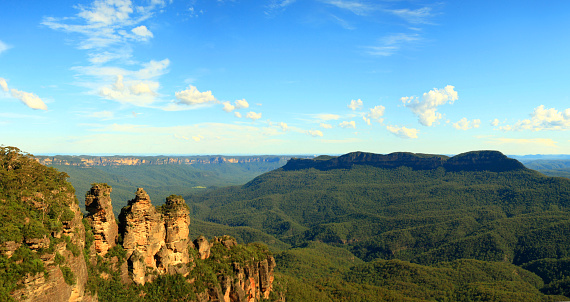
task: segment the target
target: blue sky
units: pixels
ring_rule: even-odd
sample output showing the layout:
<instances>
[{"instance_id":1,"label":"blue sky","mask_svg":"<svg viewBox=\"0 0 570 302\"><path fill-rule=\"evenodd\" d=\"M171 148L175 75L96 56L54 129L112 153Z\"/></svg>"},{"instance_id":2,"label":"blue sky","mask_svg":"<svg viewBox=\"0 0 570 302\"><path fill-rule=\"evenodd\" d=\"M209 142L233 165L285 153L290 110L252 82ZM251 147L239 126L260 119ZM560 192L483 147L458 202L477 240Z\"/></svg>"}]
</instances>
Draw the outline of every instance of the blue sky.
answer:
<instances>
[{"instance_id":1,"label":"blue sky","mask_svg":"<svg viewBox=\"0 0 570 302\"><path fill-rule=\"evenodd\" d=\"M492 149L508 154L570 154L570 22L568 1L445 1L283 0L254 1L206 0L183 1L153 0L137 1L121 0L67 1L0 1L0 144L14 146L34 154L337 154L360 150L379 154L400 151L452 154L473 150Z\"/></svg>"}]
</instances>

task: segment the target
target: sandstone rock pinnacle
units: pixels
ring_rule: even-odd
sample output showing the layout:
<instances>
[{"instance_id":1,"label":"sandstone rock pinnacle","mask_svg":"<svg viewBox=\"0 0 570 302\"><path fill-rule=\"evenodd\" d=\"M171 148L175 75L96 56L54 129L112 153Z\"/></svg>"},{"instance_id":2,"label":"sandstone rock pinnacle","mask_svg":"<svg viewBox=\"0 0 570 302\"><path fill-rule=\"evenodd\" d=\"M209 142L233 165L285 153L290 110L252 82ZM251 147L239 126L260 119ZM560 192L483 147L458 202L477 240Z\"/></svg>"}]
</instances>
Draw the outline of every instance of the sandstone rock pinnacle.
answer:
<instances>
[{"instance_id":1,"label":"sandstone rock pinnacle","mask_svg":"<svg viewBox=\"0 0 570 302\"><path fill-rule=\"evenodd\" d=\"M110 194L113 189L106 184L94 184L91 189L87 193L85 199L86 210L90 213L86 217L90 224L94 235L94 246L95 250L99 255L104 256L108 250L115 246L116 244L118 233L118 226L116 222L112 207Z\"/></svg>"},{"instance_id":2,"label":"sandstone rock pinnacle","mask_svg":"<svg viewBox=\"0 0 570 302\"><path fill-rule=\"evenodd\" d=\"M181 196L171 195L166 199L166 203L162 207L162 211L164 219L166 232L165 241L165 245L159 254L162 261L161 266L162 270L169 273L186 273L186 266L178 266L178 264L185 264L189 262L189 257L188 248L191 243L189 239L189 228L190 220L189 215L190 211L184 200Z\"/></svg>"},{"instance_id":3,"label":"sandstone rock pinnacle","mask_svg":"<svg viewBox=\"0 0 570 302\"><path fill-rule=\"evenodd\" d=\"M142 188L138 188L134 199L129 202L128 206L123 208L119 217L120 223L120 230L123 235L123 246L127 253L127 259L129 267L133 273L133 282L140 284L146 283L145 274L146 268L155 269L161 265L160 255L156 255L164 247L166 231L162 214L158 212L152 204L148 194Z\"/></svg>"}]
</instances>

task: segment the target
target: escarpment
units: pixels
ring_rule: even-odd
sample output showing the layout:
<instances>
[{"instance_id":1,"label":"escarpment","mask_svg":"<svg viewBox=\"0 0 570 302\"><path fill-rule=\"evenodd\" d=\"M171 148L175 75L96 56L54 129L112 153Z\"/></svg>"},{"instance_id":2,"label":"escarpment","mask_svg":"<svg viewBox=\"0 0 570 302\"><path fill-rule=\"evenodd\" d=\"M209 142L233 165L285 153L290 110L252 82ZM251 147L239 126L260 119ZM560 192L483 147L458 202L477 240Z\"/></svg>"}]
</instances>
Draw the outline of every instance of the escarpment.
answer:
<instances>
[{"instance_id":1,"label":"escarpment","mask_svg":"<svg viewBox=\"0 0 570 302\"><path fill-rule=\"evenodd\" d=\"M443 155L438 155L404 152L397 152L384 155L364 152L353 152L341 156L309 159L304 159L292 158L283 168L283 170L297 170L313 168L319 170L346 169L356 165L364 165L390 169L400 167L407 167L417 170L427 170L436 169L441 167L448 171L482 171L501 172L526 169L523 164L514 159L510 159L500 152L487 150L483 151L473 151L464 153L451 157Z\"/></svg>"},{"instance_id":2,"label":"escarpment","mask_svg":"<svg viewBox=\"0 0 570 302\"><path fill-rule=\"evenodd\" d=\"M39 164L29 155L22 152L16 147L0 147L0 300L35 301L45 302L64 301L93 301L92 297L84 292L88 276L87 266L82 252L85 244L85 230L82 220L82 214L77 203L72 186L66 181L67 175Z\"/></svg>"}]
</instances>

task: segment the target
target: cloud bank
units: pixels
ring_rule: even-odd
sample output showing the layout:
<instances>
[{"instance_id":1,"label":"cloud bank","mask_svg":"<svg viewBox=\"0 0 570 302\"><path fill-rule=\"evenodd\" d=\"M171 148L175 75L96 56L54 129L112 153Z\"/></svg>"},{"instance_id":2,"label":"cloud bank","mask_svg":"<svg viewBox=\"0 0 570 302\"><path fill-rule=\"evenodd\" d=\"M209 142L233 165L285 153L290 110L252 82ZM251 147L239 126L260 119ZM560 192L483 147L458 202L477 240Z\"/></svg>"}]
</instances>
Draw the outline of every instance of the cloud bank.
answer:
<instances>
[{"instance_id":1,"label":"cloud bank","mask_svg":"<svg viewBox=\"0 0 570 302\"><path fill-rule=\"evenodd\" d=\"M458 99L458 95L453 86L449 85L442 89L433 88L435 89L423 94L421 100L417 97L402 97L401 100L405 107L409 108L418 118L420 124L429 127L442 118L442 114L436 111L438 107L447 103L451 104Z\"/></svg>"}]
</instances>

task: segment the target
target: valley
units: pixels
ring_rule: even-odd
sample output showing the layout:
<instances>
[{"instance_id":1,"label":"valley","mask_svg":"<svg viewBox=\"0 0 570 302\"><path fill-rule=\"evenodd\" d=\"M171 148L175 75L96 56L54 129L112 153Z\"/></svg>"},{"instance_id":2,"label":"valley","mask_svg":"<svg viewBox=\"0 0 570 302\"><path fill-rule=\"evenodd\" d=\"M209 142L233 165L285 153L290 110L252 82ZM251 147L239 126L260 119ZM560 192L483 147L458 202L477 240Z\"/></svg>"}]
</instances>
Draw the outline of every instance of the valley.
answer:
<instances>
[{"instance_id":1,"label":"valley","mask_svg":"<svg viewBox=\"0 0 570 302\"><path fill-rule=\"evenodd\" d=\"M184 199L190 213L189 238L234 238L239 244L263 244L275 258L274 296L290 301L565 301L570 294L570 178L545 176L550 172L563 173L568 166L565 159L518 161L495 151L475 151L453 156L406 153L378 154L355 152L339 156L326 156L298 158L270 157L266 160L247 159L242 162L223 160L184 164L153 160L135 165L109 164L69 164L63 160L52 166L69 174L80 205L84 209L83 194L95 183L103 183L113 189L109 193L115 216L130 203L136 187L143 187L159 210L167 197L175 194ZM99 280L98 287L102 295L113 301L115 296L108 293L114 285ZM133 293L121 291L123 295L129 296ZM111 162L99 159L99 163Z\"/></svg>"}]
</instances>

